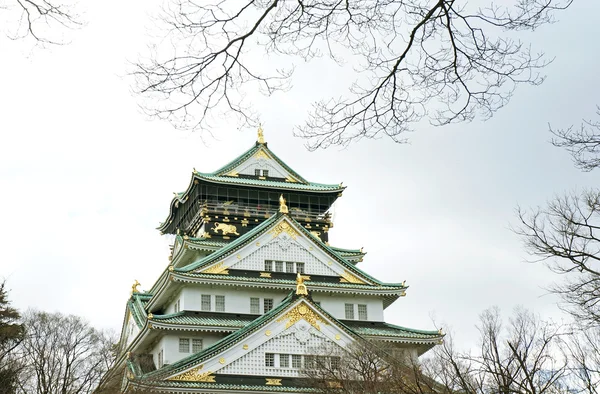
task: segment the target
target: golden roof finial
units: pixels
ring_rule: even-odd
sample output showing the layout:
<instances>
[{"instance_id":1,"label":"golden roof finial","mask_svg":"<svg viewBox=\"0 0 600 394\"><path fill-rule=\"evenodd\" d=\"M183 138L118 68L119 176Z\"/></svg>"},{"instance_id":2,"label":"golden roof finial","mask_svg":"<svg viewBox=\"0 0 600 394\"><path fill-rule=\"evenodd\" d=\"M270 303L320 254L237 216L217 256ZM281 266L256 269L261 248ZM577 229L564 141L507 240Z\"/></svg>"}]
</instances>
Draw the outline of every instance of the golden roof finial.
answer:
<instances>
[{"instance_id":1,"label":"golden roof finial","mask_svg":"<svg viewBox=\"0 0 600 394\"><path fill-rule=\"evenodd\" d=\"M132 290L131 294L133 295L135 293L139 293L139 290L136 288L141 285L140 284L136 279L134 283L132 286Z\"/></svg>"},{"instance_id":2,"label":"golden roof finial","mask_svg":"<svg viewBox=\"0 0 600 394\"><path fill-rule=\"evenodd\" d=\"M287 214L288 212L288 206L287 208L285 197L284 199L283 194L281 194L279 200L280 203L279 212Z\"/></svg>"},{"instance_id":3,"label":"golden roof finial","mask_svg":"<svg viewBox=\"0 0 600 394\"><path fill-rule=\"evenodd\" d=\"M303 276L299 273L297 273L297 277L296 282L297 282L296 293L298 295L308 295L307 288L305 284L304 285L304 280Z\"/></svg>"},{"instance_id":4,"label":"golden roof finial","mask_svg":"<svg viewBox=\"0 0 600 394\"><path fill-rule=\"evenodd\" d=\"M257 131L258 135L257 142L260 144L265 144L264 134L263 132L262 125L259 125L259 127Z\"/></svg>"}]
</instances>

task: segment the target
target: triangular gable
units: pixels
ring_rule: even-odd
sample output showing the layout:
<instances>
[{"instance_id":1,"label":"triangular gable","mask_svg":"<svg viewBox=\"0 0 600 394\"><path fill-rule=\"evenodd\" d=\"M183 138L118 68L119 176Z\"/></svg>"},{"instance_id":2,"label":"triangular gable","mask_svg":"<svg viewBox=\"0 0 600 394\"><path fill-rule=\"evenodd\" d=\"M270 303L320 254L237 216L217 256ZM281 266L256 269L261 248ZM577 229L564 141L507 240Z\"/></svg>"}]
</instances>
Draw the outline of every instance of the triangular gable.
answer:
<instances>
[{"instance_id":1,"label":"triangular gable","mask_svg":"<svg viewBox=\"0 0 600 394\"><path fill-rule=\"evenodd\" d=\"M225 338L220 342L205 350L171 365L167 371L157 371L153 374L161 373L164 379L172 381L211 381L212 374L237 374L283 376L293 376L297 371L283 369L277 371L265 366L265 353L277 353L286 352L299 355L316 354L316 349L323 349L325 345L335 344L344 349L358 338L355 334L305 297L287 298L280 306L248 326ZM264 365L264 371L255 370Z\"/></svg>"},{"instance_id":2,"label":"triangular gable","mask_svg":"<svg viewBox=\"0 0 600 394\"><path fill-rule=\"evenodd\" d=\"M186 271L192 270L199 273L216 273L227 274L230 269L257 271L265 271L265 260L270 260L296 263L300 262L305 264L305 271L307 275L338 276L342 282L362 284L379 284L361 271L334 251L326 248L322 241L313 236L292 218L286 215L279 215L277 220L265 222L255 230L255 234L246 234L236 240L238 248L233 248L228 255L224 250L221 256L209 255L207 259L213 263L199 264L194 268L190 267L181 268Z\"/></svg>"},{"instance_id":3,"label":"triangular gable","mask_svg":"<svg viewBox=\"0 0 600 394\"><path fill-rule=\"evenodd\" d=\"M214 175L223 176L231 176L235 177L242 175L255 176L255 170L261 170L261 176L263 170L268 170L268 177L282 178L289 182L309 183L289 167L282 161L271 151L267 148L265 144L257 144L257 145L227 165L215 172Z\"/></svg>"}]
</instances>

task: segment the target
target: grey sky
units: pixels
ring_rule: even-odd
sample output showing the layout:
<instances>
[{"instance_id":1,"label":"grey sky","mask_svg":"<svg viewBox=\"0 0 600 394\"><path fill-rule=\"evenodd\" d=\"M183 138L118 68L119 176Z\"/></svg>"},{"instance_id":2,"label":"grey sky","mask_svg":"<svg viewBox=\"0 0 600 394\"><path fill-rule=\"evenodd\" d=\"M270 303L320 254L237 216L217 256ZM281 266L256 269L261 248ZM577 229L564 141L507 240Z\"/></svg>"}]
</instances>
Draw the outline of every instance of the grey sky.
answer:
<instances>
[{"instance_id":1,"label":"grey sky","mask_svg":"<svg viewBox=\"0 0 600 394\"><path fill-rule=\"evenodd\" d=\"M540 87L521 86L510 104L489 121L435 128L424 125L411 135L411 145L397 145L388 140L362 141L344 150L334 149L309 153L302 147L303 141L292 137L293 126L301 123L311 102L346 86L339 76L352 75L352 64L339 68L323 60L298 67L294 89L270 99L256 97L256 104L263 120L266 139L273 151L308 180L329 183L342 182L349 187L336 206L335 228L331 232L331 244L343 247L362 247L369 253L360 267L379 279L392 282L408 281L409 293L386 310L387 322L423 329L432 328L431 315L442 325L451 325L460 343L472 344L477 316L485 308L498 304L507 315L515 305L524 305L545 316L559 317L554 299L542 289L556 278L542 266L523 263L526 256L517 237L509 229L516 205L539 206L556 193L598 184L598 174L577 172L566 153L550 146L547 123L564 127L594 114L600 88L598 43L600 27L596 22L600 3L578 1L566 12L559 14L559 22L524 38L556 60L546 70L549 79ZM186 190L193 168L211 172L254 144L255 131L238 131L224 119L207 148L197 135L173 130L169 124L146 120L138 110L124 75L127 59L134 60L147 42L143 25L158 2L109 0L85 5L89 26L74 34L72 45L29 53L25 44L0 38L0 89L0 214L4 224L0 229L0 275L7 277L14 305L83 315L99 326L119 329L126 299L135 278L147 290L167 264L168 244L154 228L167 217L172 192Z\"/></svg>"}]
</instances>

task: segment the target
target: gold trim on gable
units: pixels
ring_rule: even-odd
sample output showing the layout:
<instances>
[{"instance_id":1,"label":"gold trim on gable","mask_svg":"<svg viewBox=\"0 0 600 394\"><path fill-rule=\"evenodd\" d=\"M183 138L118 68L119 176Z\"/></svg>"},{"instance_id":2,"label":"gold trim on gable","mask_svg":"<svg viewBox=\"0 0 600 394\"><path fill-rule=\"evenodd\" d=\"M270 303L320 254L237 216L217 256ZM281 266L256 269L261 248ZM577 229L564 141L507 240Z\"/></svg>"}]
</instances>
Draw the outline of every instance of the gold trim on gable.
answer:
<instances>
[{"instance_id":1,"label":"gold trim on gable","mask_svg":"<svg viewBox=\"0 0 600 394\"><path fill-rule=\"evenodd\" d=\"M294 228L284 220L284 221L281 222L271 230L269 232L272 236L274 238L278 237L281 233L287 233L292 239L296 239L296 238L298 234Z\"/></svg>"},{"instance_id":2,"label":"gold trim on gable","mask_svg":"<svg viewBox=\"0 0 600 394\"><path fill-rule=\"evenodd\" d=\"M202 271L201 272L201 273L212 274L219 274L228 275L229 273L228 269L224 266L225 262L219 262L219 263L208 268Z\"/></svg>"},{"instance_id":3,"label":"gold trim on gable","mask_svg":"<svg viewBox=\"0 0 600 394\"><path fill-rule=\"evenodd\" d=\"M365 282L356 276L352 274L346 270L344 270L344 272L340 274L341 278L340 277L340 282L354 283L357 284L365 284Z\"/></svg>"},{"instance_id":4,"label":"gold trim on gable","mask_svg":"<svg viewBox=\"0 0 600 394\"><path fill-rule=\"evenodd\" d=\"M295 307L277 320L277 322L283 322L287 320L285 328L289 328L297 322L302 319L306 321L319 331L321 331L320 322L326 325L330 324L315 313L310 309L306 303L302 302Z\"/></svg>"},{"instance_id":5,"label":"gold trim on gable","mask_svg":"<svg viewBox=\"0 0 600 394\"><path fill-rule=\"evenodd\" d=\"M203 368L203 364L193 368L183 373L167 379L171 381L186 381L207 382L215 382L215 377L211 371L200 372Z\"/></svg>"}]
</instances>

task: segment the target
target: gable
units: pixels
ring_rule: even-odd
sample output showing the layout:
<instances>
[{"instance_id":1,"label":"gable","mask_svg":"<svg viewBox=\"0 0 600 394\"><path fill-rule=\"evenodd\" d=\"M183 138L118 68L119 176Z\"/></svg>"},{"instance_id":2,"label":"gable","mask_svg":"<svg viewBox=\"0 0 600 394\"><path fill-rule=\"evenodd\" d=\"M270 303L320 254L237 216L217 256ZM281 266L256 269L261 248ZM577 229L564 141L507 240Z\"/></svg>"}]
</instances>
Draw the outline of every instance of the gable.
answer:
<instances>
[{"instance_id":1,"label":"gable","mask_svg":"<svg viewBox=\"0 0 600 394\"><path fill-rule=\"evenodd\" d=\"M272 367L265 366L266 353L279 354L314 355L321 349L331 345L345 348L354 341L354 338L303 298L300 298L266 324L245 337L241 337L238 341L231 346L205 360L199 360L188 369L171 376L167 380L194 380L204 378L213 374L229 374L275 376L297 376L298 371L292 368Z\"/></svg>"},{"instance_id":2,"label":"gable","mask_svg":"<svg viewBox=\"0 0 600 394\"><path fill-rule=\"evenodd\" d=\"M270 271L265 269L265 261L280 261L284 263L304 263L304 275L339 276L343 281L355 283L367 283L366 281L350 273L347 267L324 251L316 242L320 242L304 232L298 230L287 216L282 216L280 220L276 223L270 229L240 248L236 253L232 254L213 264L196 269L196 272L213 273L226 273L228 269L259 271ZM279 272L286 272L286 266ZM296 272L295 266L293 272Z\"/></svg>"},{"instance_id":3,"label":"gable","mask_svg":"<svg viewBox=\"0 0 600 394\"><path fill-rule=\"evenodd\" d=\"M285 179L289 182L300 182L304 183L302 179L300 179L283 166L267 149L261 146L254 154L225 173L219 173L219 175L237 176L241 174L242 175L255 176L255 170L261 170L260 175L262 176L264 170L268 170L268 177L272 177Z\"/></svg>"}]
</instances>

